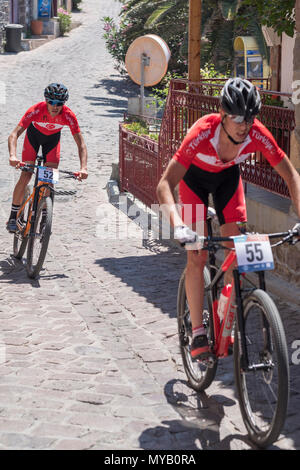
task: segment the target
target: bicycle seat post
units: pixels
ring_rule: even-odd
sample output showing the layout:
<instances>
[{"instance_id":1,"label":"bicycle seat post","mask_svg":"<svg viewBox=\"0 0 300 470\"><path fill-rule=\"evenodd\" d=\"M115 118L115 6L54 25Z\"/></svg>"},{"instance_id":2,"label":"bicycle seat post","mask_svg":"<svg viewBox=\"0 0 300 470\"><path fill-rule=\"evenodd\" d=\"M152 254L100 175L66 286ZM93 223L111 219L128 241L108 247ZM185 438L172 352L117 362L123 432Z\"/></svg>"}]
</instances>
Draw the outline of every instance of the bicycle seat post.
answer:
<instances>
[{"instance_id":1,"label":"bicycle seat post","mask_svg":"<svg viewBox=\"0 0 300 470\"><path fill-rule=\"evenodd\" d=\"M37 158L37 162L38 166L44 166L46 162L46 159L44 155L38 155Z\"/></svg>"}]
</instances>

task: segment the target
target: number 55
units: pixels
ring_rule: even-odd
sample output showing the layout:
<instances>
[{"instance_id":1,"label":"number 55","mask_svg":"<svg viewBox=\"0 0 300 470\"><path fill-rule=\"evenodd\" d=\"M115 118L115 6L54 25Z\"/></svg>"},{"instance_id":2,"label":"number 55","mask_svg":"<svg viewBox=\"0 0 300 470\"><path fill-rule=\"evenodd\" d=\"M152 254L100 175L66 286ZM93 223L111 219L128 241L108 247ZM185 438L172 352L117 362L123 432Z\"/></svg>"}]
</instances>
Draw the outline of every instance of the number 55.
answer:
<instances>
[{"instance_id":1,"label":"number 55","mask_svg":"<svg viewBox=\"0 0 300 470\"><path fill-rule=\"evenodd\" d=\"M254 243L254 247L252 243L250 243L246 245L246 253L248 256L246 257L248 262L253 262L254 260L258 261L262 261L263 259L263 252L261 248L261 243Z\"/></svg>"}]
</instances>

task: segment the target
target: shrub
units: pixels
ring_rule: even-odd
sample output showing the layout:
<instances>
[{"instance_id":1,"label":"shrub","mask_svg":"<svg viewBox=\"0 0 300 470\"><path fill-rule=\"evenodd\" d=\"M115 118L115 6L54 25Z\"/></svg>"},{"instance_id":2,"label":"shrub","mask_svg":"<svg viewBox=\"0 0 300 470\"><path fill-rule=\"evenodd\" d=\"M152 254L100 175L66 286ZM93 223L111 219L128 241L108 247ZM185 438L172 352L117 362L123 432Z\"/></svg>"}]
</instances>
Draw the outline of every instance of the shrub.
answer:
<instances>
[{"instance_id":1,"label":"shrub","mask_svg":"<svg viewBox=\"0 0 300 470\"><path fill-rule=\"evenodd\" d=\"M59 8L58 11L59 22L61 35L64 35L65 33L70 31L71 27L71 16L68 12L61 8Z\"/></svg>"}]
</instances>

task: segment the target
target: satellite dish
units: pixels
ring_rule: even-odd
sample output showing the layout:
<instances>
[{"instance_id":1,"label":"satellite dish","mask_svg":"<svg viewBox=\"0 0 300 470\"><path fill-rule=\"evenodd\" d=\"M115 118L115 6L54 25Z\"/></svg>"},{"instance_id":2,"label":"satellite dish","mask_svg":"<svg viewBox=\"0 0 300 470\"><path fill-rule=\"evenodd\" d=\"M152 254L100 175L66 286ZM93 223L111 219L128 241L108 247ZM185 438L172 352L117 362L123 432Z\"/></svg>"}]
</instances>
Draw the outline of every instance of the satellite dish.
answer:
<instances>
[{"instance_id":1,"label":"satellite dish","mask_svg":"<svg viewBox=\"0 0 300 470\"><path fill-rule=\"evenodd\" d=\"M144 86L152 86L160 82L166 73L171 54L168 45L163 39L156 35L150 34L136 38L128 48L125 59L125 65L130 78L140 86L142 81L141 72L141 59L142 55L147 56L149 63L145 68L144 79Z\"/></svg>"},{"instance_id":2,"label":"satellite dish","mask_svg":"<svg viewBox=\"0 0 300 470\"><path fill-rule=\"evenodd\" d=\"M141 103L140 107L142 115L144 108L144 87L147 86L149 87L159 83L166 73L171 53L167 43L157 35L150 34L136 38L129 47L126 54L125 61L126 69L131 79L137 84L141 86Z\"/></svg>"}]
</instances>

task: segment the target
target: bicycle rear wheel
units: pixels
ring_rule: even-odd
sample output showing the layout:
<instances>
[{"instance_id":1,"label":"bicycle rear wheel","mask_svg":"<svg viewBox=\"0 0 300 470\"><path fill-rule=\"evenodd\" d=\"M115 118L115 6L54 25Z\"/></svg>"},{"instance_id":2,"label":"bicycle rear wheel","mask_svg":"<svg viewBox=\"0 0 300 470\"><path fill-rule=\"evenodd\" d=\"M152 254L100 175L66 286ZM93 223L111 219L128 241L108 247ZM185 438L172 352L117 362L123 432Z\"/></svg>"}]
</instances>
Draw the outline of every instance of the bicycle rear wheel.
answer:
<instances>
[{"instance_id":1,"label":"bicycle rear wheel","mask_svg":"<svg viewBox=\"0 0 300 470\"><path fill-rule=\"evenodd\" d=\"M190 348L192 340L192 327L189 308L187 301L185 287L185 273L184 271L179 282L177 305L177 314L179 341L181 354L186 375L189 383L194 390L198 391L202 391L209 387L215 377L217 366L217 360L203 361L193 360L190 353ZM213 327L212 308L212 300L209 292L205 292L204 296L203 317L203 323L207 330L208 339L210 339L210 332ZM204 279L205 287L209 285L210 281L210 275L208 270L205 266L204 273Z\"/></svg>"},{"instance_id":2,"label":"bicycle rear wheel","mask_svg":"<svg viewBox=\"0 0 300 470\"><path fill-rule=\"evenodd\" d=\"M27 255L27 265L26 265L28 276L31 278L36 278L42 268L46 255L51 234L52 220L53 205L51 197L47 196L41 200L38 206L37 211L33 234L29 236ZM43 214L43 209L46 212Z\"/></svg>"},{"instance_id":3,"label":"bicycle rear wheel","mask_svg":"<svg viewBox=\"0 0 300 470\"><path fill-rule=\"evenodd\" d=\"M23 235L28 219L30 213L31 203L30 201L24 208L24 209L18 218L17 230L14 235L13 244L13 253L16 259L21 259L25 252L28 240L28 236L24 237ZM23 203L28 199L30 192L28 185L25 191L25 195ZM22 224L22 229L21 227Z\"/></svg>"},{"instance_id":4,"label":"bicycle rear wheel","mask_svg":"<svg viewBox=\"0 0 300 470\"><path fill-rule=\"evenodd\" d=\"M251 440L260 447L266 447L276 441L282 429L285 420L289 395L289 374L288 353L285 334L281 319L276 306L267 293L257 288L244 302L245 334L250 370L246 371L241 370L239 342L236 335L234 346L234 353L235 375L241 413Z\"/></svg>"}]
</instances>

